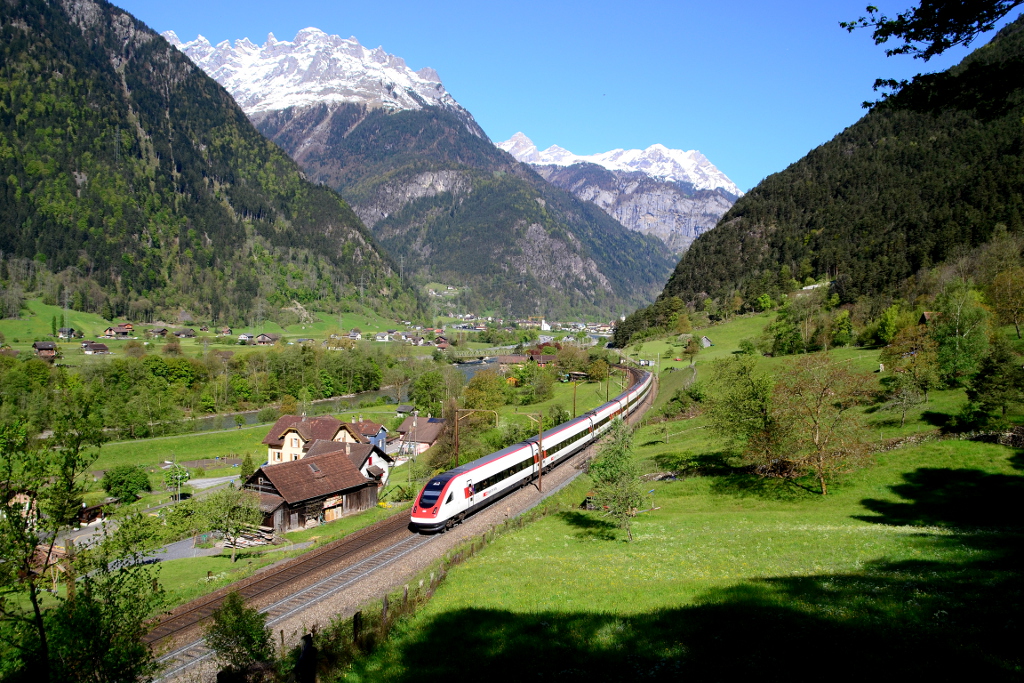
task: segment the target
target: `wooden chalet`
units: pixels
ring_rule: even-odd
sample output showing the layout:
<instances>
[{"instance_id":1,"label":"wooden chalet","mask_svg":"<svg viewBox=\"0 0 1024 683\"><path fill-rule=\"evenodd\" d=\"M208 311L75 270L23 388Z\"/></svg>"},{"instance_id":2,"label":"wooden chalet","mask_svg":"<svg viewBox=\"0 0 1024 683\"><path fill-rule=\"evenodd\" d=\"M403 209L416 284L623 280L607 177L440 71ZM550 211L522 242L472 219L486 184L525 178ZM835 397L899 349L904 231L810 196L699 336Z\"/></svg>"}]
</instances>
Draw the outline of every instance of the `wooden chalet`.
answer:
<instances>
[{"instance_id":1,"label":"wooden chalet","mask_svg":"<svg viewBox=\"0 0 1024 683\"><path fill-rule=\"evenodd\" d=\"M86 355L108 354L110 353L109 348L106 344L95 342L87 342L82 344L83 353Z\"/></svg>"},{"instance_id":2,"label":"wooden chalet","mask_svg":"<svg viewBox=\"0 0 1024 683\"><path fill-rule=\"evenodd\" d=\"M40 342L34 342L32 346L38 358L51 361L55 358L57 351L57 346L55 342L49 342L44 341Z\"/></svg>"},{"instance_id":3,"label":"wooden chalet","mask_svg":"<svg viewBox=\"0 0 1024 683\"><path fill-rule=\"evenodd\" d=\"M186 338L194 338L198 335L195 330L191 328L186 328L174 332L174 336L179 339Z\"/></svg>"},{"instance_id":4,"label":"wooden chalet","mask_svg":"<svg viewBox=\"0 0 1024 683\"><path fill-rule=\"evenodd\" d=\"M365 477L353 463L351 457L343 451L336 451L301 460L262 465L245 483L245 488L257 492L260 498L260 508L264 515L263 526L271 527L278 532L293 531L332 521L346 515L374 507L377 503L378 483Z\"/></svg>"},{"instance_id":5,"label":"wooden chalet","mask_svg":"<svg viewBox=\"0 0 1024 683\"><path fill-rule=\"evenodd\" d=\"M280 334L261 334L255 337L255 341L257 345L266 346L274 345L280 340L281 336Z\"/></svg>"}]
</instances>

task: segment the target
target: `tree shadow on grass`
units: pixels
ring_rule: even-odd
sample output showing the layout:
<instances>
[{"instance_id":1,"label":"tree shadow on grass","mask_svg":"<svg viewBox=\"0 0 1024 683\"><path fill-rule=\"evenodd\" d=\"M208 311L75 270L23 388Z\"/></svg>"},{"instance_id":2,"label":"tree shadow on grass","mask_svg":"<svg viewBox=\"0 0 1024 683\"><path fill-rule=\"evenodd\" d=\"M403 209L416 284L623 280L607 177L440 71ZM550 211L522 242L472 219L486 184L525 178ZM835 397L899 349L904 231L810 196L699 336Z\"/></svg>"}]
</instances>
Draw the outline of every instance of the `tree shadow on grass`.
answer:
<instances>
[{"instance_id":1,"label":"tree shadow on grass","mask_svg":"<svg viewBox=\"0 0 1024 683\"><path fill-rule=\"evenodd\" d=\"M817 494L817 490L811 488L796 480L764 477L759 476L743 469L737 468L728 475L720 476L712 483L710 488L713 493L744 497L754 497L776 501L793 500L806 497L810 493Z\"/></svg>"},{"instance_id":2,"label":"tree shadow on grass","mask_svg":"<svg viewBox=\"0 0 1024 683\"><path fill-rule=\"evenodd\" d=\"M461 609L441 613L424 622L416 631L387 646L391 651L364 670L365 660L352 667L359 680L417 681L448 680L471 671L492 680L623 681L654 680L691 681L773 680L804 681L952 680L969 673L972 680L1019 680L1019 581L994 580L995 574L977 575L978 583L963 581L963 572L943 563L924 563L918 567L880 565L858 575L823 575L752 582L705 592L693 606L638 614L579 611L517 612L494 609ZM458 634L458 657L441 655L451 650L453 634Z\"/></svg>"},{"instance_id":3,"label":"tree shadow on grass","mask_svg":"<svg viewBox=\"0 0 1024 683\"><path fill-rule=\"evenodd\" d=\"M458 609L430 616L389 644L386 655L356 662L351 671L360 680L416 681L446 680L469 673L492 680L623 681L652 680L695 681L769 680L792 681L964 680L1021 681L1024 670L1024 621L1020 617L1024 594L1020 559L1024 550L1020 514L1008 517L1020 503L1024 477L963 470L922 469L907 475L905 483L892 487L906 502L863 501L877 516L865 518L882 524L944 526L951 532L942 534L923 528L913 543L961 546L963 561L880 561L867 563L859 572L752 580L727 587L709 589L685 607L634 614L626 603L620 614L586 611L515 612L501 609ZM458 657L444 656L457 633ZM578 524L589 526L596 521L576 512Z\"/></svg>"},{"instance_id":4,"label":"tree shadow on grass","mask_svg":"<svg viewBox=\"0 0 1024 683\"><path fill-rule=\"evenodd\" d=\"M1021 503L1024 499L1024 477L1015 475L993 474L978 470L922 468L903 475L904 483L892 486L891 490L905 500L897 502L873 499L862 500L862 505L876 515L857 517L866 521L894 525L923 525L959 528L972 527L987 527L1017 529L1024 527L1024 515L1021 510Z\"/></svg>"},{"instance_id":5,"label":"tree shadow on grass","mask_svg":"<svg viewBox=\"0 0 1024 683\"><path fill-rule=\"evenodd\" d=\"M603 540L610 541L618 539L615 533L618 527L609 521L598 518L596 513L589 514L573 511L560 513L559 517L571 526L577 529L576 538L582 540Z\"/></svg>"},{"instance_id":6,"label":"tree shadow on grass","mask_svg":"<svg viewBox=\"0 0 1024 683\"><path fill-rule=\"evenodd\" d=\"M945 433L949 432L956 431L955 427L956 423L954 416L947 413L926 410L921 413L921 420L935 427L939 427L941 431Z\"/></svg>"}]
</instances>

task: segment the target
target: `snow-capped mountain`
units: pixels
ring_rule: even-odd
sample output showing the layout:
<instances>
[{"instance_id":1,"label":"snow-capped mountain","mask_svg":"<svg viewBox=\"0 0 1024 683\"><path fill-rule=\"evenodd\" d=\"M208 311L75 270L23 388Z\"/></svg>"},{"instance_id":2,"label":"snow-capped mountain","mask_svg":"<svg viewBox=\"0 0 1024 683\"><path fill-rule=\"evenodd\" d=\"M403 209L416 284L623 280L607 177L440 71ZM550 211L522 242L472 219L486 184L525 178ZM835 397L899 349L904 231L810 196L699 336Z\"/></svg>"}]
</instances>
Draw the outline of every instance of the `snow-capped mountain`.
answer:
<instances>
[{"instance_id":1,"label":"snow-capped mountain","mask_svg":"<svg viewBox=\"0 0 1024 683\"><path fill-rule=\"evenodd\" d=\"M698 151L673 150L657 143L644 150L617 150L588 156L578 155L556 145L541 151L521 132L497 146L522 162L530 164L547 181L574 194L577 198L594 203L629 229L660 238L672 255L686 251L695 239L715 226L742 193L737 186Z\"/></svg>"},{"instance_id":2,"label":"snow-capped mountain","mask_svg":"<svg viewBox=\"0 0 1024 683\"><path fill-rule=\"evenodd\" d=\"M702 154L694 149L688 151L671 149L657 143L643 150L636 149L628 150L619 149L591 155L577 155L555 144L540 152L532 141L520 131L508 140L496 145L520 161L535 165L570 166L581 163L592 163L613 171L640 172L658 180L690 184L697 190L708 190L721 189L737 197L743 194L737 186Z\"/></svg>"},{"instance_id":3,"label":"snow-capped mountain","mask_svg":"<svg viewBox=\"0 0 1024 683\"><path fill-rule=\"evenodd\" d=\"M429 67L414 71L399 57L386 53L382 47L367 49L353 37L346 39L326 33L316 28L305 28L298 32L293 41L278 41L271 32L263 45L257 45L245 37L231 44L227 39L214 46L202 35L184 44L172 30L161 34L228 91L249 116L268 112L321 104L355 103L392 110L417 110L426 105L438 106L469 115L445 89L436 71Z\"/></svg>"}]
</instances>

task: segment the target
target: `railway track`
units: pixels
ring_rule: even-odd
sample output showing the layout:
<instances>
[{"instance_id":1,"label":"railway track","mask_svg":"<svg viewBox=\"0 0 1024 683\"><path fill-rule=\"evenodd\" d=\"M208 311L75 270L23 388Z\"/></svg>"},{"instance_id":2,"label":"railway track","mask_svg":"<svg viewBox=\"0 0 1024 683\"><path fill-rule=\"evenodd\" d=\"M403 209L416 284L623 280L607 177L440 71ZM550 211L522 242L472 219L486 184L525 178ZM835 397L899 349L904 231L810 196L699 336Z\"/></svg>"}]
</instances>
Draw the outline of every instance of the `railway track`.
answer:
<instances>
[{"instance_id":1,"label":"railway track","mask_svg":"<svg viewBox=\"0 0 1024 683\"><path fill-rule=\"evenodd\" d=\"M228 592L237 592L250 604L265 603L258 609L267 615L267 625L272 627L301 612L433 541L439 535L421 535L410 530L408 516L401 513L296 558L272 571L267 571L219 590L173 611L160 620L144 639L152 647L159 648L172 644L176 647L157 659L164 669L157 681L170 681L194 665L213 657L214 653L206 647L199 628L221 605ZM582 453L567 460L576 468L584 458ZM653 391L645 402L648 408L653 398ZM641 408L630 420L636 420L643 412ZM631 370L634 384L639 373Z\"/></svg>"},{"instance_id":2,"label":"railway track","mask_svg":"<svg viewBox=\"0 0 1024 683\"><path fill-rule=\"evenodd\" d=\"M292 560L274 571L254 576L192 602L164 617L146 636L145 642L156 645L176 637L207 618L218 608L229 590L238 593L247 601L251 602L334 563L342 561L393 535L397 536L396 541L415 534L408 527L408 521L405 515L400 514L359 531Z\"/></svg>"},{"instance_id":3,"label":"railway track","mask_svg":"<svg viewBox=\"0 0 1024 683\"><path fill-rule=\"evenodd\" d=\"M400 540L385 547L364 558L354 562L303 588L263 607L258 611L267 614L267 626L272 627L364 578L374 571L389 565L434 540L438 536L426 536L410 533ZM194 665L211 658L214 654L205 644L201 636L158 658L158 663L164 666L158 681L170 680Z\"/></svg>"}]
</instances>

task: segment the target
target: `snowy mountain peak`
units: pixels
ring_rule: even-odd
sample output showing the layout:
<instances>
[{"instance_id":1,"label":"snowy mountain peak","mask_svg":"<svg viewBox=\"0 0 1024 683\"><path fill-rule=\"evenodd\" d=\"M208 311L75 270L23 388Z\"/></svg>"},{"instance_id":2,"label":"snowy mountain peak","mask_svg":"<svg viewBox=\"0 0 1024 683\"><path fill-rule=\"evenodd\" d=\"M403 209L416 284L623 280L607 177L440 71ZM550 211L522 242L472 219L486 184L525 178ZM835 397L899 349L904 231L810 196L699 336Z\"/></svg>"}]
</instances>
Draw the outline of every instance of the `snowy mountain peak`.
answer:
<instances>
[{"instance_id":1,"label":"snowy mountain peak","mask_svg":"<svg viewBox=\"0 0 1024 683\"><path fill-rule=\"evenodd\" d=\"M321 103L330 104L350 102L396 110L417 110L428 104L453 109L471 120L469 115L444 88L436 71L428 66L413 72L402 58L389 54L381 47L366 49L353 37L345 39L308 26L299 31L292 41L280 41L270 32L262 47L243 37L232 43L226 40L214 46L202 35L184 44L173 31L165 31L162 35L229 91L245 112L249 115Z\"/></svg>"},{"instance_id":2,"label":"snowy mountain peak","mask_svg":"<svg viewBox=\"0 0 1024 683\"><path fill-rule=\"evenodd\" d=\"M540 152L532 141L519 131L509 139L496 145L520 161L536 165L570 166L580 163L593 163L610 170L633 172L642 172L652 177L666 181L690 183L697 189L713 189L720 188L736 196L743 194L733 182L697 150L676 150L657 143L643 150L636 149L628 150L618 149L591 155L577 155L555 144Z\"/></svg>"}]
</instances>

